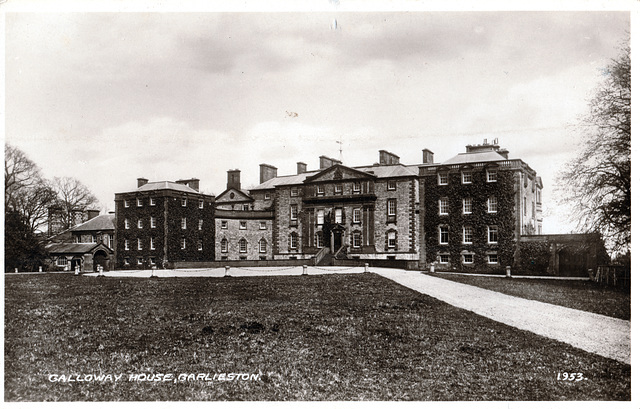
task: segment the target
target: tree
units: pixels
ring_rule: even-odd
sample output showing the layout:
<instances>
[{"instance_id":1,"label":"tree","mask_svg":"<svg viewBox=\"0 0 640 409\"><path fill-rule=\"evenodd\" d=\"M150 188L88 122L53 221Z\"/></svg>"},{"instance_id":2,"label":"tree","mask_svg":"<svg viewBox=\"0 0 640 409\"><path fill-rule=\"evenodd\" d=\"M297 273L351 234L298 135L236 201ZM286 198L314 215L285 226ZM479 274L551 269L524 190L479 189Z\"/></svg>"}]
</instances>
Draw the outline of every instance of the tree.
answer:
<instances>
[{"instance_id":1,"label":"tree","mask_svg":"<svg viewBox=\"0 0 640 409\"><path fill-rule=\"evenodd\" d=\"M584 231L599 231L612 251L621 252L629 248L631 237L631 90L631 73L630 50L628 45L621 49L620 55L614 59L603 73L606 77L596 90L590 104L589 114L581 120L579 129L583 133L583 148L576 158L570 163L561 175L561 184L566 193L565 201L573 206L580 229Z\"/></svg>"},{"instance_id":2,"label":"tree","mask_svg":"<svg viewBox=\"0 0 640 409\"><path fill-rule=\"evenodd\" d=\"M5 143L5 211L17 211L24 217L24 221L34 234L42 226L47 223L47 216L48 208L56 202L56 194L47 181L43 178L37 165L33 162L19 149Z\"/></svg>"},{"instance_id":3,"label":"tree","mask_svg":"<svg viewBox=\"0 0 640 409\"><path fill-rule=\"evenodd\" d=\"M72 227L76 224L76 213L84 211L93 206L98 204L98 200L88 188L77 179L69 177L55 177L52 183L52 187L58 196L57 205L61 210L61 218L63 231Z\"/></svg>"},{"instance_id":4,"label":"tree","mask_svg":"<svg viewBox=\"0 0 640 409\"><path fill-rule=\"evenodd\" d=\"M42 243L31 229L25 217L18 211L10 210L5 212L5 271L11 271L16 268L22 271L37 271L38 267L43 265L46 257L46 252Z\"/></svg>"}]
</instances>

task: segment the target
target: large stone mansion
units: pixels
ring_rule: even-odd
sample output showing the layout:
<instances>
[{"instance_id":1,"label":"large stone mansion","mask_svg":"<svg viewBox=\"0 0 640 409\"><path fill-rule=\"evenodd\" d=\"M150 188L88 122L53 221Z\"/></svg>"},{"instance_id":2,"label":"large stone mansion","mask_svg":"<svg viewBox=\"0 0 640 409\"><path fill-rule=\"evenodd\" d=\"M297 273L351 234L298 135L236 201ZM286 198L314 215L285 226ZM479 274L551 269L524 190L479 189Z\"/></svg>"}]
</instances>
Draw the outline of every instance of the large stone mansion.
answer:
<instances>
[{"instance_id":1,"label":"large stone mansion","mask_svg":"<svg viewBox=\"0 0 640 409\"><path fill-rule=\"evenodd\" d=\"M199 179L153 182L140 178L136 190L115 194L115 268L142 268L170 266L182 263L199 263L282 260L301 260L310 264L346 260L376 261L393 260L410 268L423 268L431 262L444 269L502 269L513 261L516 245L521 235L542 234L541 199L542 181L535 171L520 159L510 159L508 153L496 143L468 145L465 152L441 163L433 163L433 151L423 149L423 164L403 165L398 156L385 150L379 151L378 162L370 165L350 167L335 159L320 155L318 169L308 170L306 164L298 162L296 175L278 176L276 167L260 164L260 185L248 190L241 188L241 170L228 170L227 189L216 197L199 193Z\"/></svg>"}]
</instances>

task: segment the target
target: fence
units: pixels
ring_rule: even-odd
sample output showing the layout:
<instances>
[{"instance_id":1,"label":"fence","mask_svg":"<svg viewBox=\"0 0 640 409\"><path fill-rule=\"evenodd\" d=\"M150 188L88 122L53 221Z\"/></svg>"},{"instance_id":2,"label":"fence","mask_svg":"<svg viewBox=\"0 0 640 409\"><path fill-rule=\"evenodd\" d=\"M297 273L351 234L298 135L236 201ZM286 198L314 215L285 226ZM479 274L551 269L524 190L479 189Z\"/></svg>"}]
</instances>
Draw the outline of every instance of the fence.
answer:
<instances>
[{"instance_id":1,"label":"fence","mask_svg":"<svg viewBox=\"0 0 640 409\"><path fill-rule=\"evenodd\" d=\"M631 279L630 274L630 267L618 265L599 265L596 272L595 281L602 284L625 288L630 288L630 283Z\"/></svg>"},{"instance_id":2,"label":"fence","mask_svg":"<svg viewBox=\"0 0 640 409\"><path fill-rule=\"evenodd\" d=\"M282 267L291 266L314 265L314 259L297 259L295 260L287 259L285 260L232 260L220 261L198 262L175 262L171 267L176 269L207 268L224 268L225 266L238 267ZM418 261L414 260L398 260L376 259L362 259L358 260L352 259L333 259L331 265L335 266L356 267L364 267L365 263L368 263L370 267L395 268L411 270L418 270Z\"/></svg>"}]
</instances>

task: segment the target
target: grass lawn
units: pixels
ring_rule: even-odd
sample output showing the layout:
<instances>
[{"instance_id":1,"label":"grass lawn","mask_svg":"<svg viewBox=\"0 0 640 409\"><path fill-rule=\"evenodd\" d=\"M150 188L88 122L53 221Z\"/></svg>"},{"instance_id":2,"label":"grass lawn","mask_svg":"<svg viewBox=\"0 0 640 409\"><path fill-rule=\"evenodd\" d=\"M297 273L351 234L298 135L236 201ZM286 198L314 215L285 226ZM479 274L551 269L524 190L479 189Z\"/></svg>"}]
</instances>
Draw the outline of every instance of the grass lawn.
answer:
<instances>
[{"instance_id":1,"label":"grass lawn","mask_svg":"<svg viewBox=\"0 0 640 409\"><path fill-rule=\"evenodd\" d=\"M595 313L626 320L630 320L631 314L631 296L629 290L607 287L588 281L577 281L530 279L507 279L503 277L488 277L445 274L430 274L432 276L479 287L527 299L534 300Z\"/></svg>"},{"instance_id":2,"label":"grass lawn","mask_svg":"<svg viewBox=\"0 0 640 409\"><path fill-rule=\"evenodd\" d=\"M6 401L207 400L621 400L630 400L630 366L576 349L568 345L510 327L451 306L373 274L273 277L126 279L51 275L5 276L5 397ZM130 373L166 374L229 373L260 373L258 381L225 381L145 382L127 381ZM124 374L118 382L49 382L50 374L80 375L95 374ZM559 372L580 372L585 379L578 382L556 380Z\"/></svg>"}]
</instances>

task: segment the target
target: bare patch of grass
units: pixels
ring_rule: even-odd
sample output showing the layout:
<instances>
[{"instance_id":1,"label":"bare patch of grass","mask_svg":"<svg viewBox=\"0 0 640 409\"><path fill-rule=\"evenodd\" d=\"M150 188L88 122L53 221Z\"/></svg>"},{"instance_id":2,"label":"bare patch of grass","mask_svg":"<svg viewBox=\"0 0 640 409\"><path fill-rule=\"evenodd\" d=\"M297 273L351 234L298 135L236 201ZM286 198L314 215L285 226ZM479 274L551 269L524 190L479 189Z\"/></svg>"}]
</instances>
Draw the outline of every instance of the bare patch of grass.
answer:
<instances>
[{"instance_id":1,"label":"bare patch of grass","mask_svg":"<svg viewBox=\"0 0 640 409\"><path fill-rule=\"evenodd\" d=\"M90 278L61 275L5 277L5 399L9 401L298 400L630 400L630 367L539 336L503 325L428 297L373 274L323 276L141 279ZM260 373L259 381L130 382L125 379L132 373L232 373ZM51 383L49 374L86 374L91 373L125 374L117 383L102 382ZM577 382L557 381L557 373L582 372L587 379Z\"/></svg>"}]
</instances>

